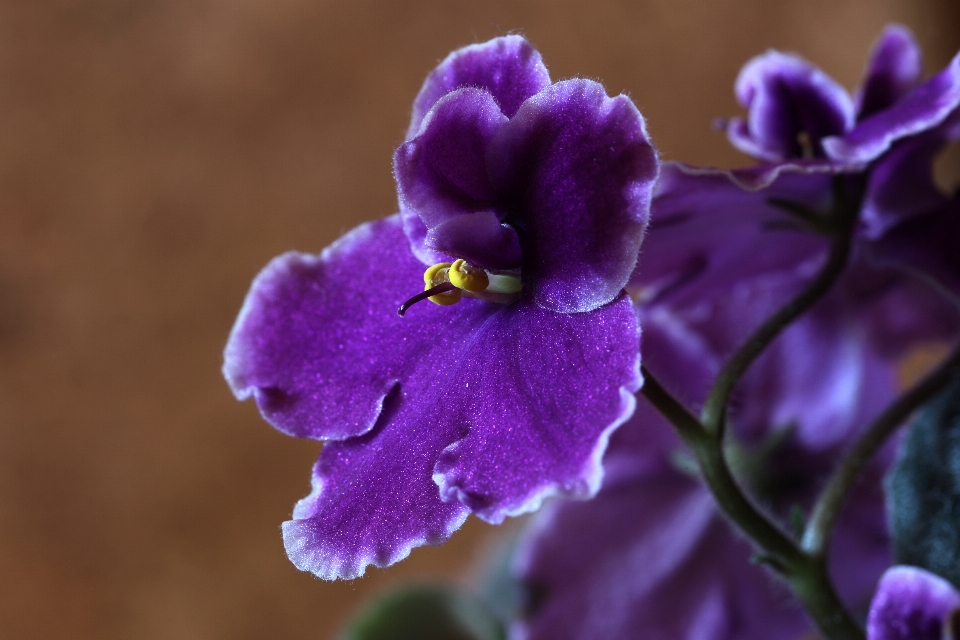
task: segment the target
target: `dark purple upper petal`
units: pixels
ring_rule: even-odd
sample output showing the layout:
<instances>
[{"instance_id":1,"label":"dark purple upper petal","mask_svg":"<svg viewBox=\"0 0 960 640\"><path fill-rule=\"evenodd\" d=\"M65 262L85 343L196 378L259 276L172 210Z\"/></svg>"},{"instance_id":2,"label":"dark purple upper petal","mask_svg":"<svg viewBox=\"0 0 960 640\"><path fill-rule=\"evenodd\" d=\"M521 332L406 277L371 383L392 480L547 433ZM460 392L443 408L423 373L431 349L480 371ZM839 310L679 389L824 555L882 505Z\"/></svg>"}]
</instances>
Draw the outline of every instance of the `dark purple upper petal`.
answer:
<instances>
[{"instance_id":1,"label":"dark purple upper petal","mask_svg":"<svg viewBox=\"0 0 960 640\"><path fill-rule=\"evenodd\" d=\"M935 127L945 121L960 105L960 54L956 55L944 70L929 79L892 106L865 119L848 133L823 140L823 147L830 158L846 162L861 163L872 161L886 151L897 140Z\"/></svg>"},{"instance_id":2,"label":"dark purple upper petal","mask_svg":"<svg viewBox=\"0 0 960 640\"><path fill-rule=\"evenodd\" d=\"M450 308L423 304L400 319L396 312L399 301L422 286L422 264L409 252L398 215L357 228L318 257L290 253L275 260L255 282L226 349L225 373L238 398L255 397L266 419L286 433L336 441L327 443L314 470L313 493L298 504L292 520L284 525L284 540L293 563L326 579L357 577L368 563L384 566L403 558L414 545L441 542L462 523L468 508L493 521L536 507L546 495L589 495L600 483L599 461L611 430L628 417L633 407L631 393L639 387L638 330L631 302L626 296L588 314L556 314L523 300L509 307L467 298Z\"/></svg>"},{"instance_id":3,"label":"dark purple upper petal","mask_svg":"<svg viewBox=\"0 0 960 640\"><path fill-rule=\"evenodd\" d=\"M407 135L408 139L416 135L424 118L438 100L449 92L465 87L472 87L484 90L491 94L504 115L511 118L525 100L550 84L550 78L538 52L521 36L509 35L459 49L449 55L430 73L414 102L412 118Z\"/></svg>"},{"instance_id":4,"label":"dark purple upper petal","mask_svg":"<svg viewBox=\"0 0 960 640\"><path fill-rule=\"evenodd\" d=\"M864 80L856 95L857 117L861 120L893 105L920 82L922 73L921 54L919 47L909 29L902 25L892 24L886 27L874 44Z\"/></svg>"},{"instance_id":5,"label":"dark purple upper petal","mask_svg":"<svg viewBox=\"0 0 960 640\"><path fill-rule=\"evenodd\" d=\"M894 566L883 575L869 613L867 624L867 640L942 640L944 623L948 615L960 606L960 593L945 580L925 570L907 566Z\"/></svg>"},{"instance_id":6,"label":"dark purple upper petal","mask_svg":"<svg viewBox=\"0 0 960 640\"><path fill-rule=\"evenodd\" d=\"M732 144L743 152L762 160L774 161L803 157L805 152L800 139L801 134L807 136L813 155L821 155L819 141L826 136L841 135L853 127L854 117L853 104L847 92L829 76L798 56L770 51L749 61L741 71L735 85L735 93L739 102L750 111L746 121L736 118L729 122L727 132Z\"/></svg>"},{"instance_id":7,"label":"dark purple upper petal","mask_svg":"<svg viewBox=\"0 0 960 640\"><path fill-rule=\"evenodd\" d=\"M401 205L405 211L417 213L426 231L422 241L424 246L437 252L463 258L474 265L493 270L518 269L521 263L520 245L514 229L500 224L505 212L498 206L497 195L489 179L486 154L489 143L507 120L489 92L464 87L448 94L438 101L429 113L417 135L399 147L393 158Z\"/></svg>"},{"instance_id":8,"label":"dark purple upper petal","mask_svg":"<svg viewBox=\"0 0 960 640\"><path fill-rule=\"evenodd\" d=\"M489 92L466 88L445 95L429 113L417 135L400 146L395 152L394 165L401 205L417 212L429 229L456 215L490 209L496 195L488 175L486 163L486 151L490 142L507 119L500 111Z\"/></svg>"},{"instance_id":9,"label":"dark purple upper petal","mask_svg":"<svg viewBox=\"0 0 960 640\"><path fill-rule=\"evenodd\" d=\"M519 268L522 262L522 253L516 231L508 225L501 223L496 214L491 211L480 211L450 218L428 230L423 244L441 253L454 255L465 260L472 265L495 271L501 271Z\"/></svg>"},{"instance_id":10,"label":"dark purple upper petal","mask_svg":"<svg viewBox=\"0 0 960 640\"><path fill-rule=\"evenodd\" d=\"M538 306L564 313L590 311L616 298L633 270L648 215L650 195L659 170L656 155L647 137L643 118L626 96L608 98L602 86L589 80L570 80L553 84L525 102L515 116L499 130L487 154L491 178L508 210L506 221L516 226L523 253L522 282Z\"/></svg>"}]
</instances>

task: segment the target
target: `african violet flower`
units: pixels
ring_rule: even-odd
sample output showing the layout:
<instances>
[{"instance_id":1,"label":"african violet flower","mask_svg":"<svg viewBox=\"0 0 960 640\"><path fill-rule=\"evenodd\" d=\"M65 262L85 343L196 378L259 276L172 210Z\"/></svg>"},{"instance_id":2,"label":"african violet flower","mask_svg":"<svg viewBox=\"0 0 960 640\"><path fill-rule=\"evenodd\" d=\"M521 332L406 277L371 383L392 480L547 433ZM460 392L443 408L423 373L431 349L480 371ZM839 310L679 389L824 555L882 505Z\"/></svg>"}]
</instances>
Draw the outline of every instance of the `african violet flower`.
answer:
<instances>
[{"instance_id":1,"label":"african violet flower","mask_svg":"<svg viewBox=\"0 0 960 640\"><path fill-rule=\"evenodd\" d=\"M849 267L838 288L822 306L832 305L840 315L853 312L864 318L863 328L874 336L874 349L894 357L920 342L950 338L957 329L957 312L943 296L943 288L960 295L960 258L950 245L960 229L958 197L941 193L933 179L933 159L943 146L960 138L960 53L945 69L921 84L920 52L908 30L896 25L887 28L875 44L864 81L853 97L827 75L798 56L771 51L748 62L736 82L736 95L748 110L748 118L729 120L726 133L736 147L762 160L762 164L728 171L675 165L667 171L659 186L661 207L653 223L667 227L671 239L645 252L643 279L658 271L663 281L700 279L699 287L686 286L687 297L708 295L710 287L791 263L797 276L789 290L796 291L813 273L825 254L826 242L810 236L821 234L826 216L839 204L857 210L857 235ZM672 270L679 260L686 260L685 271ZM722 229L723 241L715 241L716 229Z\"/></svg>"},{"instance_id":2,"label":"african violet flower","mask_svg":"<svg viewBox=\"0 0 960 640\"><path fill-rule=\"evenodd\" d=\"M441 543L473 512L489 522L536 509L547 495L586 497L597 491L601 477L600 459L610 433L632 414L639 377L639 332L631 301L622 291L635 265L658 165L638 111L626 97L608 98L599 84L582 79L552 83L538 53L521 37L510 36L455 51L430 74L416 100L408 139L397 151L395 161L402 213L352 230L317 257L292 252L275 259L255 280L226 347L224 372L237 398L254 397L265 419L284 433L326 441L313 473L313 491L296 505L292 520L282 524L286 552L297 567L328 579L358 577L370 563L382 567L404 558L414 546ZM422 277L428 289L401 307L427 297L443 306L419 306L400 318L396 307L415 290Z\"/></svg>"},{"instance_id":3,"label":"african violet flower","mask_svg":"<svg viewBox=\"0 0 960 640\"><path fill-rule=\"evenodd\" d=\"M640 397L635 415L614 434L604 459L605 475L602 490L589 502L554 503L538 515L516 558L517 574L530 593L529 615L515 627L515 637L534 640L557 638L763 640L796 640L811 628L791 594L762 567L751 564L751 546L728 525L669 425L646 400ZM734 444L728 452L741 484L788 528L795 508L806 510L839 455L894 394L895 367L875 353L852 314L841 323L829 308L818 310L791 326L756 363L738 390L729 422ZM688 298L682 282L661 290L639 308L645 333L643 362L685 405L697 409L725 357L797 281L792 269L771 266L768 272L722 285L715 280L713 297ZM865 473L839 523L831 547L831 572L845 601L864 610L876 580L890 561L881 479L891 457L887 451ZM666 253L654 228L645 247L657 255ZM770 266L772 254L758 258Z\"/></svg>"},{"instance_id":4,"label":"african violet flower","mask_svg":"<svg viewBox=\"0 0 960 640\"><path fill-rule=\"evenodd\" d=\"M921 84L920 51L908 29L892 24L885 29L874 46L864 80L852 97L839 84L818 68L796 55L770 51L753 59L742 70L734 86L737 99L748 111L748 118L731 118L726 125L728 137L735 147L765 163L733 173L742 186L757 188L767 185L780 172L836 172L861 170L893 148L897 142L936 129L955 114L960 104L960 54L943 70Z\"/></svg>"},{"instance_id":5,"label":"african violet flower","mask_svg":"<svg viewBox=\"0 0 960 640\"><path fill-rule=\"evenodd\" d=\"M960 636L960 592L947 581L934 574L919 568L906 566L895 566L884 573L872 603L867 624L867 640L957 640Z\"/></svg>"}]
</instances>

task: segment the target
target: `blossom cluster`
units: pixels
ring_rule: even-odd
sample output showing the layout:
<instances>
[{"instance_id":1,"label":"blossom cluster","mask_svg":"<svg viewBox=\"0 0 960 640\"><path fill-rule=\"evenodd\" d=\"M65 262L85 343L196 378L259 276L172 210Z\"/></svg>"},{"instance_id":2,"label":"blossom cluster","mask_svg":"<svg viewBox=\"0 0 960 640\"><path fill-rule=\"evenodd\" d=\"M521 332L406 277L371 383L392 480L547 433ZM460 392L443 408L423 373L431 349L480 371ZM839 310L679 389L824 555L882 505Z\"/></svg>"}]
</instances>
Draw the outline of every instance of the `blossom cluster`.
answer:
<instances>
[{"instance_id":1,"label":"blossom cluster","mask_svg":"<svg viewBox=\"0 0 960 640\"><path fill-rule=\"evenodd\" d=\"M933 160L945 146L960 139L960 57L924 81L917 44L905 27L890 26L874 45L863 81L853 94L800 56L771 51L746 63L734 89L747 114L722 123L731 144L757 161L740 169L724 170L660 161L633 101L586 79L552 81L538 52L521 36L502 37L453 52L430 73L414 102L410 126L393 159L400 212L356 228L318 255L288 253L273 260L253 283L225 349L224 374L238 399L253 397L266 420L283 433L324 441L308 494L281 530L292 563L324 579L352 579L405 558L415 546L442 543L472 514L490 523L537 510L514 552L512 571L528 602L507 624L514 638L796 639L816 624L791 596L783 567L750 564L758 545L740 533L676 422L647 393L654 384L693 414L709 406L732 361L780 314L789 314L738 374L718 422L718 445L742 492L785 535L798 537L834 467L898 398L900 361L916 347L960 337L960 194L944 192L933 179ZM898 440L890 439L859 471L823 557L841 603L864 620L871 640L936 637L960 619L957 586L923 569L894 567L883 480L897 457Z\"/></svg>"}]
</instances>

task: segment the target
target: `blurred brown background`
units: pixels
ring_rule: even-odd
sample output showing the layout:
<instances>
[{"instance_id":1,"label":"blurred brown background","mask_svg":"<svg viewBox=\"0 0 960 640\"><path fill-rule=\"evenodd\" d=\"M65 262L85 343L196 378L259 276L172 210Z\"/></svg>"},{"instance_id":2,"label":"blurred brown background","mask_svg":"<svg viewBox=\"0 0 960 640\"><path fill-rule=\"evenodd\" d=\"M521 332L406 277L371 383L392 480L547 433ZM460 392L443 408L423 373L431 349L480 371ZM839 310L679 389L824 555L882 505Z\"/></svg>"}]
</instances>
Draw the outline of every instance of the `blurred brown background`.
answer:
<instances>
[{"instance_id":1,"label":"blurred brown background","mask_svg":"<svg viewBox=\"0 0 960 640\"><path fill-rule=\"evenodd\" d=\"M328 0L8 0L0 4L0 634L1 638L329 638L359 601L387 584L424 576L460 577L497 530L472 520L444 547L415 550L408 561L353 582L325 583L297 571L285 558L278 526L308 489L309 470L320 446L279 435L261 421L253 404L234 401L220 375L221 349L251 279L271 257L290 248L316 252L358 222L389 214L396 208L390 156L406 128L410 104L427 72L453 48L520 30L540 49L554 77L587 76L634 97L664 158L725 165L742 161L710 127L713 117L738 113L731 87L742 62L770 47L799 51L851 88L860 76L869 45L884 23L896 19L912 27L925 49L927 72L940 68L960 46L960 4L953 0L770 1L698 2L675 0L575 2L556 0L433 0L332 2Z\"/></svg>"}]
</instances>

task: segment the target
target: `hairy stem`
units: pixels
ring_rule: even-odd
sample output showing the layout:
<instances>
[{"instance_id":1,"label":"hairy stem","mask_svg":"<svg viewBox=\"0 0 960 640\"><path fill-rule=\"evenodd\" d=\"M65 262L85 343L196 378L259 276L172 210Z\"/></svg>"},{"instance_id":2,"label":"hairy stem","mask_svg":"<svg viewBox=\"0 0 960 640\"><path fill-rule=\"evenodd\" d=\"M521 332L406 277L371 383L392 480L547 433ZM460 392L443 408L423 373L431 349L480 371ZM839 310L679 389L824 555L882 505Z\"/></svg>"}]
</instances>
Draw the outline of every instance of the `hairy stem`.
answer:
<instances>
[{"instance_id":1,"label":"hairy stem","mask_svg":"<svg viewBox=\"0 0 960 640\"><path fill-rule=\"evenodd\" d=\"M849 492L862 469L895 431L917 409L948 385L953 376L960 370L960 344L941 364L894 401L877 417L848 451L823 490L813 510L802 540L802 548L810 554L818 557L826 555L834 525Z\"/></svg>"}]
</instances>

